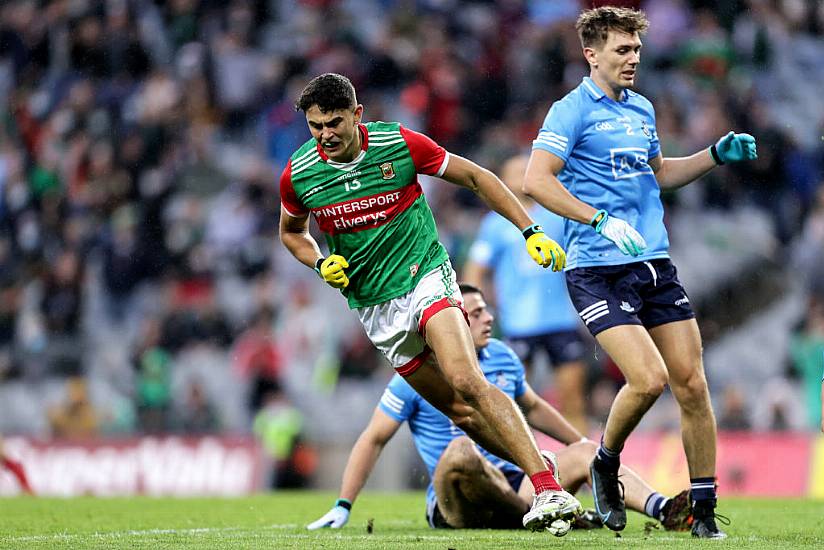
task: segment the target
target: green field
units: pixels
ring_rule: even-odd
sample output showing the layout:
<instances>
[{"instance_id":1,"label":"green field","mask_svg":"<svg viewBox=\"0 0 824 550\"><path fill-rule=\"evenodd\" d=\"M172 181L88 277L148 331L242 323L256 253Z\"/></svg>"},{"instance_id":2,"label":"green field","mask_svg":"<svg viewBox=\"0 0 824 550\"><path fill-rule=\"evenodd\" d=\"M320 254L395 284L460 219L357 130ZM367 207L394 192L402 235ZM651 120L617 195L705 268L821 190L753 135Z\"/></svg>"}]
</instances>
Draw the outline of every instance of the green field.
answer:
<instances>
[{"instance_id":1,"label":"green field","mask_svg":"<svg viewBox=\"0 0 824 550\"><path fill-rule=\"evenodd\" d=\"M824 501L799 500L725 499L719 511L731 518L732 524L727 528L730 538L725 541L695 541L686 533L670 533L655 529L645 530L646 517L630 513L628 528L619 537L608 531L573 531L561 540L546 534L521 531L454 531L429 529L423 518L423 493L364 493L357 502L349 524L343 530L307 532L303 525L323 514L335 497L332 493L304 492L286 492L238 499L78 498L74 499L20 498L0 499L0 548L228 548L397 549L401 548L459 550L567 547L572 548L620 547L643 548L711 546L715 548L824 548ZM373 526L372 533L366 532L369 519Z\"/></svg>"}]
</instances>

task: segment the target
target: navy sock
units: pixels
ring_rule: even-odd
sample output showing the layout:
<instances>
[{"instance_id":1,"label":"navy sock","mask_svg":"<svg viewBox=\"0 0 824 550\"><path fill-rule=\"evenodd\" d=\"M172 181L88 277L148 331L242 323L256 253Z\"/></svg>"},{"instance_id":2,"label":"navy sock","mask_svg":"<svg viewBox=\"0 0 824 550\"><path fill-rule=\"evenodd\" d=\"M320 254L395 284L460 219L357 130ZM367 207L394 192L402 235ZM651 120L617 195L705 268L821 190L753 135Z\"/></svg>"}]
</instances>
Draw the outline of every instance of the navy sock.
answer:
<instances>
[{"instance_id":1,"label":"navy sock","mask_svg":"<svg viewBox=\"0 0 824 550\"><path fill-rule=\"evenodd\" d=\"M599 463L608 469L617 471L620 466L620 449L615 451L605 446L602 436L600 444L596 453L596 464Z\"/></svg>"},{"instance_id":2,"label":"navy sock","mask_svg":"<svg viewBox=\"0 0 824 550\"><path fill-rule=\"evenodd\" d=\"M690 478L691 488L691 496L694 503L701 501L710 501L714 503L716 499L716 494L715 477L702 477L700 478Z\"/></svg>"},{"instance_id":3,"label":"navy sock","mask_svg":"<svg viewBox=\"0 0 824 550\"><path fill-rule=\"evenodd\" d=\"M646 501L644 509L645 514L650 517L657 520L663 519L660 517L661 511L669 499L663 495L657 492L653 492Z\"/></svg>"}]
</instances>

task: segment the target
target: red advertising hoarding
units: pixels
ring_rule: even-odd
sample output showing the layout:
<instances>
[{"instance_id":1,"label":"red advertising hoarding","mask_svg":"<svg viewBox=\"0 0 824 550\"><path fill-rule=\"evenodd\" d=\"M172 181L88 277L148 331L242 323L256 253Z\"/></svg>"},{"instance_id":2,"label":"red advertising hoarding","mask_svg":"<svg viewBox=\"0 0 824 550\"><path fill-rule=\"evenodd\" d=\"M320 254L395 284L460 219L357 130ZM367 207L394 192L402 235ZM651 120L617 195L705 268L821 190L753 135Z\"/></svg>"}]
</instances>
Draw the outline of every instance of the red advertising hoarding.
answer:
<instances>
[{"instance_id":1,"label":"red advertising hoarding","mask_svg":"<svg viewBox=\"0 0 824 550\"><path fill-rule=\"evenodd\" d=\"M717 472L720 495L773 496L807 496L813 493L813 473L815 469L813 448L817 435L802 433L720 433L718 437ZM665 494L673 494L689 486L689 476L680 434L639 432L631 435L621 457L623 463L636 471L657 490ZM559 448L558 444L538 433L539 446L555 450ZM595 442L601 436L593 436Z\"/></svg>"},{"instance_id":2,"label":"red advertising hoarding","mask_svg":"<svg viewBox=\"0 0 824 550\"><path fill-rule=\"evenodd\" d=\"M259 447L252 438L238 437L150 437L122 440L103 440L80 443L52 441L45 442L21 437L5 438L5 451L23 463L36 494L54 496L98 495L105 496L141 494L155 496L165 495L184 496L206 495L227 496L246 494L257 491L262 487L263 461ZM8 472L0 471L0 494L16 494L19 490L16 482Z\"/></svg>"}]
</instances>

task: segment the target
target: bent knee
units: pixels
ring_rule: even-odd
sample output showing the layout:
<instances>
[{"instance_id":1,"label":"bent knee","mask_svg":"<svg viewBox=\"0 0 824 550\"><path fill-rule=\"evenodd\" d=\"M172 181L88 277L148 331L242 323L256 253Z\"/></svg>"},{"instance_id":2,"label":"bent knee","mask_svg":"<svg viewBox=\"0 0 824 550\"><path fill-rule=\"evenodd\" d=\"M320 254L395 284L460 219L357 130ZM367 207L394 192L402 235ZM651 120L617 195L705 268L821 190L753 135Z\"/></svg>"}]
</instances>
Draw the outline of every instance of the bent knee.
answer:
<instances>
[{"instance_id":1,"label":"bent knee","mask_svg":"<svg viewBox=\"0 0 824 550\"><path fill-rule=\"evenodd\" d=\"M666 381L656 381L651 383L644 388L643 393L648 396L652 398L657 399L664 391L666 387L667 383Z\"/></svg>"},{"instance_id":2,"label":"bent knee","mask_svg":"<svg viewBox=\"0 0 824 550\"><path fill-rule=\"evenodd\" d=\"M574 453L576 459L583 463L589 464L595 457L598 448L598 444L590 440L575 442L566 448L567 452Z\"/></svg>"},{"instance_id":3,"label":"bent knee","mask_svg":"<svg viewBox=\"0 0 824 550\"><path fill-rule=\"evenodd\" d=\"M635 392L649 399L657 399L663 392L668 382L668 378L665 372L662 374L660 373L647 376L640 380L637 380L630 384L631 389Z\"/></svg>"},{"instance_id":4,"label":"bent knee","mask_svg":"<svg viewBox=\"0 0 824 550\"><path fill-rule=\"evenodd\" d=\"M672 390L678 400L690 404L697 404L708 400L709 396L708 385L705 377L703 371L695 370L685 379L677 382L673 380Z\"/></svg>"},{"instance_id":5,"label":"bent knee","mask_svg":"<svg viewBox=\"0 0 824 550\"><path fill-rule=\"evenodd\" d=\"M474 442L468 436L461 436L451 441L442 455L440 460L443 461L449 473L455 475L471 475L475 474L483 469L483 459Z\"/></svg>"},{"instance_id":6,"label":"bent knee","mask_svg":"<svg viewBox=\"0 0 824 550\"><path fill-rule=\"evenodd\" d=\"M467 403L475 409L477 403L482 400L490 388L488 381L482 376L471 373L457 375L450 381L454 391Z\"/></svg>"}]
</instances>

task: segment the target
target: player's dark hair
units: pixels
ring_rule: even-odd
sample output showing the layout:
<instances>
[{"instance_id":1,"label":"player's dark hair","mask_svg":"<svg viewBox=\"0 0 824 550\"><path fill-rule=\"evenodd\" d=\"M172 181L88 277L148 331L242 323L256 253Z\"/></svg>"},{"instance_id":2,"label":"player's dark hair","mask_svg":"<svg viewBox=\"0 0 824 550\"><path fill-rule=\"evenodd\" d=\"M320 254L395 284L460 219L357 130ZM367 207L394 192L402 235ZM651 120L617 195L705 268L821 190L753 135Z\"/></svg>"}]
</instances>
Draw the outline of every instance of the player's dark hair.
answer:
<instances>
[{"instance_id":1,"label":"player's dark hair","mask_svg":"<svg viewBox=\"0 0 824 550\"><path fill-rule=\"evenodd\" d=\"M459 282L459 289L461 294L478 293L483 297L484 295L481 289L469 283Z\"/></svg>"},{"instance_id":2,"label":"player's dark hair","mask_svg":"<svg viewBox=\"0 0 824 550\"><path fill-rule=\"evenodd\" d=\"M609 30L630 34L637 32L641 34L645 33L650 25L644 11L627 8L608 6L604 6L583 11L577 19L575 27L583 48L601 46L606 42Z\"/></svg>"},{"instance_id":3,"label":"player's dark hair","mask_svg":"<svg viewBox=\"0 0 824 550\"><path fill-rule=\"evenodd\" d=\"M316 104L321 112L325 113L341 109L354 109L357 104L355 89L350 80L345 76L334 73L325 73L312 79L304 89L295 103L295 109L305 112Z\"/></svg>"}]
</instances>

